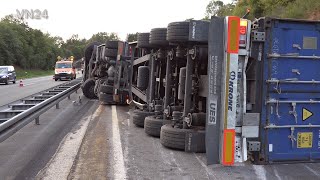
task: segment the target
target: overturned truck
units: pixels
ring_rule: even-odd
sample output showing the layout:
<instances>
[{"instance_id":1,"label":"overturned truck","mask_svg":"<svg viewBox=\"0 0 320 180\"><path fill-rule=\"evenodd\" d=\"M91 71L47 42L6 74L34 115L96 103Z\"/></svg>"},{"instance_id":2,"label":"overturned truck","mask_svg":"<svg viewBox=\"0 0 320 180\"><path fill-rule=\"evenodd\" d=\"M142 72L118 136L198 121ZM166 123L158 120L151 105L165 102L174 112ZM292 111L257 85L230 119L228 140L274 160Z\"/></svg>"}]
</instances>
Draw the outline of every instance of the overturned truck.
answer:
<instances>
[{"instance_id":1,"label":"overturned truck","mask_svg":"<svg viewBox=\"0 0 320 180\"><path fill-rule=\"evenodd\" d=\"M109 46L97 44L88 46L86 53L86 72L83 87L84 92L89 91L97 97L108 93L102 88L107 86L112 90L113 102L126 102L136 107L132 112L132 119L134 124L139 127L143 127L146 134L156 137L160 137L161 144L166 147L191 152L206 152L208 164L220 163L224 165L232 165L236 162L243 162L249 160L255 163L260 164L279 162L314 162L320 160L320 122L315 110L319 108L320 76L317 68L320 62L319 21L315 21L269 18L262 18L252 21L235 17L212 17L210 21L194 20L169 23L166 28L156 28L146 33L140 33L136 42L130 43L118 42L118 55L111 57L105 53ZM119 98L126 101L117 101ZM103 97L99 100L104 102Z\"/></svg>"},{"instance_id":2,"label":"overturned truck","mask_svg":"<svg viewBox=\"0 0 320 180\"><path fill-rule=\"evenodd\" d=\"M81 87L85 96L91 99L98 98L102 104L127 104L129 97L129 71L130 59L128 55L128 44L124 42L118 41L108 41L103 44L96 42L94 42L88 45L85 51L85 58L84 67L83 82Z\"/></svg>"}]
</instances>

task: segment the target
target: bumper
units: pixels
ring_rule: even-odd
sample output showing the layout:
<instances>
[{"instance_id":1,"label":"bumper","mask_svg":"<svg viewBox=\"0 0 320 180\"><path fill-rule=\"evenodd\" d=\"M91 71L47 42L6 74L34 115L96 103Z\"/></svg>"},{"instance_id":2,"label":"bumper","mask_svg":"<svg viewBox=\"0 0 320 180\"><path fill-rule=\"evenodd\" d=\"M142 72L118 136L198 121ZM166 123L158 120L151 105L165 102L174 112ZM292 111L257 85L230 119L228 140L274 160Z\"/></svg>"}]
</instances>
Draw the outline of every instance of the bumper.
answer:
<instances>
[{"instance_id":1,"label":"bumper","mask_svg":"<svg viewBox=\"0 0 320 180\"><path fill-rule=\"evenodd\" d=\"M8 79L9 78L0 78L0 83L6 83Z\"/></svg>"},{"instance_id":2,"label":"bumper","mask_svg":"<svg viewBox=\"0 0 320 180\"><path fill-rule=\"evenodd\" d=\"M59 74L55 74L54 77L56 79L71 79L74 75L73 74L61 73Z\"/></svg>"}]
</instances>

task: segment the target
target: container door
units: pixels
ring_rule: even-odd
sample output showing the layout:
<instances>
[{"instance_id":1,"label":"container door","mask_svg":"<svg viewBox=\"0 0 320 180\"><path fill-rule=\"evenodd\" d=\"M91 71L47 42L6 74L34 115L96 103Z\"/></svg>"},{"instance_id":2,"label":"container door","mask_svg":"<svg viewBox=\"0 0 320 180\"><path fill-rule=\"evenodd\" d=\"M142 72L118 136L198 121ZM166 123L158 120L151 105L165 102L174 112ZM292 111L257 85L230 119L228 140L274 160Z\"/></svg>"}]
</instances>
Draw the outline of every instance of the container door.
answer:
<instances>
[{"instance_id":1,"label":"container door","mask_svg":"<svg viewBox=\"0 0 320 180\"><path fill-rule=\"evenodd\" d=\"M267 161L312 161L320 159L320 57L320 23L300 21L271 20L271 27L266 33L264 67L264 85L263 90L264 94L262 116L261 120L263 125L264 152L266 153Z\"/></svg>"}]
</instances>

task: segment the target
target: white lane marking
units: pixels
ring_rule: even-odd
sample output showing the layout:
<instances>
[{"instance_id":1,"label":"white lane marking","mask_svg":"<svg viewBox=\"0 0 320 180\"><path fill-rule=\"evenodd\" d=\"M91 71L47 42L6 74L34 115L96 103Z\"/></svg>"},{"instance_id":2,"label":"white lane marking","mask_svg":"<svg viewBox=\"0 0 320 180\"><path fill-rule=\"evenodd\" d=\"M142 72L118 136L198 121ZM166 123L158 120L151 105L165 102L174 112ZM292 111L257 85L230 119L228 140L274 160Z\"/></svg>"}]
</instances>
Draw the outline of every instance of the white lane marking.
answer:
<instances>
[{"instance_id":1,"label":"white lane marking","mask_svg":"<svg viewBox=\"0 0 320 180\"><path fill-rule=\"evenodd\" d=\"M112 130L113 136L112 140L113 154L113 162L115 163L113 167L114 179L127 179L126 171L124 163L124 159L123 154L122 145L120 137L120 132L118 123L119 121L118 120L116 106L114 105L113 104L111 108L112 110Z\"/></svg>"},{"instance_id":2,"label":"white lane marking","mask_svg":"<svg viewBox=\"0 0 320 180\"><path fill-rule=\"evenodd\" d=\"M320 177L320 174L316 171L307 165L305 164L304 163L304 167L307 169L311 172L318 177Z\"/></svg>"},{"instance_id":3,"label":"white lane marking","mask_svg":"<svg viewBox=\"0 0 320 180\"><path fill-rule=\"evenodd\" d=\"M56 152L52 158L44 168L37 174L36 179L54 180L57 179L67 179L73 164L76 157L89 124L91 120L99 115L102 109L99 105L97 110L94 113L94 114L88 117L84 118L82 118L78 125L80 127L76 132L72 132L68 133L60 144Z\"/></svg>"},{"instance_id":4,"label":"white lane marking","mask_svg":"<svg viewBox=\"0 0 320 180\"><path fill-rule=\"evenodd\" d=\"M278 180L282 180L282 179L277 170L274 166L273 169L274 173Z\"/></svg>"},{"instance_id":5,"label":"white lane marking","mask_svg":"<svg viewBox=\"0 0 320 180\"><path fill-rule=\"evenodd\" d=\"M202 167L206 170L206 174L209 180L211 175L211 177L214 177L214 179L218 179L218 177L217 177L213 174L211 173L209 168L208 167L196 154L197 153L193 153L193 154L196 158Z\"/></svg>"},{"instance_id":6,"label":"white lane marking","mask_svg":"<svg viewBox=\"0 0 320 180\"><path fill-rule=\"evenodd\" d=\"M253 165L253 170L254 168L255 173L260 180L267 180L266 175L266 171L264 167L265 166L259 165Z\"/></svg>"}]
</instances>

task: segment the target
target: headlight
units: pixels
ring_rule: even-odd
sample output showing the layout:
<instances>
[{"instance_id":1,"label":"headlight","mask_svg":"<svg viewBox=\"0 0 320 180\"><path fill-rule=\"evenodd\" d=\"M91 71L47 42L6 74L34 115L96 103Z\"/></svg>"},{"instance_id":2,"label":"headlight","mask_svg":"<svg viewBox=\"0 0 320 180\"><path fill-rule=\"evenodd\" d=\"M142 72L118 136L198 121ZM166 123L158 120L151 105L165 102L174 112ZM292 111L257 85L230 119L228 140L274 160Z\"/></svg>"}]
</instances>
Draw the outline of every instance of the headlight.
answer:
<instances>
[{"instance_id":1,"label":"headlight","mask_svg":"<svg viewBox=\"0 0 320 180\"><path fill-rule=\"evenodd\" d=\"M73 72L67 72L67 74L71 74Z\"/></svg>"},{"instance_id":2,"label":"headlight","mask_svg":"<svg viewBox=\"0 0 320 180\"><path fill-rule=\"evenodd\" d=\"M55 74L60 74L56 71L55 69Z\"/></svg>"},{"instance_id":3,"label":"headlight","mask_svg":"<svg viewBox=\"0 0 320 180\"><path fill-rule=\"evenodd\" d=\"M7 78L7 75L3 75L2 78Z\"/></svg>"}]
</instances>

